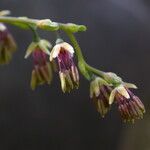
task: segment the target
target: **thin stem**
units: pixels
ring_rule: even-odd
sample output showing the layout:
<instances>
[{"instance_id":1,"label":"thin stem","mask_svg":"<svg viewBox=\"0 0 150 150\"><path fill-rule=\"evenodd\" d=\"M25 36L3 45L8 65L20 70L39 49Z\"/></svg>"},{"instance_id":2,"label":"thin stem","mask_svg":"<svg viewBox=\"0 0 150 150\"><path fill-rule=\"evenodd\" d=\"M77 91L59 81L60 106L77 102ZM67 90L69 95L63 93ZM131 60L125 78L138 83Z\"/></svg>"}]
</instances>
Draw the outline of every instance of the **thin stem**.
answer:
<instances>
[{"instance_id":1,"label":"thin stem","mask_svg":"<svg viewBox=\"0 0 150 150\"><path fill-rule=\"evenodd\" d=\"M60 35L58 31L55 32L56 38L57 39L61 39Z\"/></svg>"},{"instance_id":2,"label":"thin stem","mask_svg":"<svg viewBox=\"0 0 150 150\"><path fill-rule=\"evenodd\" d=\"M78 62L79 61L85 62L84 59L81 49L74 35L70 32L66 31L66 32L72 43L76 51L76 54L78 58Z\"/></svg>"},{"instance_id":3,"label":"thin stem","mask_svg":"<svg viewBox=\"0 0 150 150\"><path fill-rule=\"evenodd\" d=\"M97 75L102 77L103 79L104 77L105 72L99 70L91 66L86 63L85 65L87 69L91 71Z\"/></svg>"},{"instance_id":4,"label":"thin stem","mask_svg":"<svg viewBox=\"0 0 150 150\"><path fill-rule=\"evenodd\" d=\"M0 18L0 22L11 23L9 24L14 23L18 23L29 24L36 25L36 24L38 20L36 19L31 19L23 17L17 18L18 17L13 17L3 16L1 17Z\"/></svg>"},{"instance_id":5,"label":"thin stem","mask_svg":"<svg viewBox=\"0 0 150 150\"><path fill-rule=\"evenodd\" d=\"M72 33L66 31L66 32L72 43L76 51L76 54L78 58L79 63L81 61L87 70L94 73L95 74L99 76L104 77L104 72L97 69L87 64L85 60L84 59L81 49L75 37Z\"/></svg>"},{"instance_id":6,"label":"thin stem","mask_svg":"<svg viewBox=\"0 0 150 150\"><path fill-rule=\"evenodd\" d=\"M60 30L67 30L73 32L86 31L86 26L82 25L80 25L69 23L64 24L64 23L53 22L49 19L45 19L41 20L37 19L32 19L25 17L12 17L4 16L0 16L0 22L8 23L16 26L20 26L21 27L22 25L26 25L27 26L23 28L29 29L28 28L29 23L30 25L35 26L38 28L42 29L43 30L55 31Z\"/></svg>"},{"instance_id":7,"label":"thin stem","mask_svg":"<svg viewBox=\"0 0 150 150\"><path fill-rule=\"evenodd\" d=\"M34 42L39 42L40 38L37 32L35 27L30 25L29 26L29 27L33 33L33 38Z\"/></svg>"}]
</instances>

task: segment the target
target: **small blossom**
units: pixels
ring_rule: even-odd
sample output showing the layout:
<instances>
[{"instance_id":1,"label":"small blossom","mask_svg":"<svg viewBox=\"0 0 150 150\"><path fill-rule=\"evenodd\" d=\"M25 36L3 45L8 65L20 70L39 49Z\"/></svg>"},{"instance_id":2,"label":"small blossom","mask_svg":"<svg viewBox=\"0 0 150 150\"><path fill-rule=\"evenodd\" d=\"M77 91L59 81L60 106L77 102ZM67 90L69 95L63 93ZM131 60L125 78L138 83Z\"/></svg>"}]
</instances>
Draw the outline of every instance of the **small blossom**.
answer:
<instances>
[{"instance_id":1,"label":"small blossom","mask_svg":"<svg viewBox=\"0 0 150 150\"><path fill-rule=\"evenodd\" d=\"M110 108L109 101L109 97L112 89L111 88L109 84L104 80L99 77L97 77L91 82L90 87L90 96L93 100L96 106L97 110L101 115L103 118L107 112L108 112Z\"/></svg>"},{"instance_id":2,"label":"small blossom","mask_svg":"<svg viewBox=\"0 0 150 150\"><path fill-rule=\"evenodd\" d=\"M10 61L12 57L12 55L15 51L16 49L16 44L13 37L12 36L5 25L1 23L0 24L0 64L8 64Z\"/></svg>"},{"instance_id":3,"label":"small blossom","mask_svg":"<svg viewBox=\"0 0 150 150\"><path fill-rule=\"evenodd\" d=\"M47 57L46 53L45 53L40 49L35 49L32 54L34 63L34 68L32 72L31 83L31 88L34 90L35 89L37 85L41 85L45 83L50 84L52 79L52 71L51 67L50 62L47 61Z\"/></svg>"},{"instance_id":4,"label":"small blossom","mask_svg":"<svg viewBox=\"0 0 150 150\"><path fill-rule=\"evenodd\" d=\"M73 47L69 44L65 42L61 42L61 43L56 44L53 48L50 55L50 61L53 61L53 59L57 58L58 65L59 69L59 75L61 83L61 87L63 92L70 92L72 89L77 88L78 88L79 84L79 75L78 70L74 63L73 58L74 51Z\"/></svg>"},{"instance_id":5,"label":"small blossom","mask_svg":"<svg viewBox=\"0 0 150 150\"><path fill-rule=\"evenodd\" d=\"M27 58L32 54L33 59L34 63L34 68L32 72L31 79L31 87L33 90L39 85L46 84L44 83L50 84L52 79L52 72L51 63L47 60L47 56L50 55L49 49L52 47L51 43L44 39L40 39L40 40L35 42L35 41L30 44L27 49L25 56L25 58Z\"/></svg>"},{"instance_id":6,"label":"small blossom","mask_svg":"<svg viewBox=\"0 0 150 150\"><path fill-rule=\"evenodd\" d=\"M31 81L30 83L33 90L39 85L46 84L44 83L50 84L52 80L52 72L51 63L47 61L47 55L50 55L49 49L52 47L50 43L46 40L44 39L40 39L40 40L36 42L32 42L29 46L26 52L25 57L26 58L27 58L32 54L34 65L34 69L32 70Z\"/></svg>"},{"instance_id":7,"label":"small blossom","mask_svg":"<svg viewBox=\"0 0 150 150\"><path fill-rule=\"evenodd\" d=\"M110 99L112 99L112 96L116 101L116 102L118 105L118 109L120 113L122 119L126 122L133 122L136 120L134 119L139 119L143 118L143 114L145 113L145 108L143 104L140 99L131 92L128 88L136 88L136 86L132 84L128 83L123 83L123 84L117 87L113 90L111 94ZM111 100L108 102L112 102L112 100Z\"/></svg>"},{"instance_id":8,"label":"small blossom","mask_svg":"<svg viewBox=\"0 0 150 150\"><path fill-rule=\"evenodd\" d=\"M130 98L128 99L118 93L117 92L116 99L116 100L119 106L118 105L118 109L123 120L126 122L128 121L129 122L133 122L136 120L134 119L139 119L143 118L143 114L145 113L145 108L143 104L140 99L136 96L128 89L127 90L127 91L130 96Z\"/></svg>"}]
</instances>

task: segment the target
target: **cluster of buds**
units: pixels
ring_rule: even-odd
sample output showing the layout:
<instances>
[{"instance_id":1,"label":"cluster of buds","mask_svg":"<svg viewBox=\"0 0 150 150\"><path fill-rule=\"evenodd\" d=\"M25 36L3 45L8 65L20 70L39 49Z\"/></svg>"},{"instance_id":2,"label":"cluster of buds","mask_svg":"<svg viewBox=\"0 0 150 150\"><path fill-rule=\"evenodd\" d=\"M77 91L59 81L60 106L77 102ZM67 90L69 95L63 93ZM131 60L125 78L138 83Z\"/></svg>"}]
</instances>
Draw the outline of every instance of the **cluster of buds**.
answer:
<instances>
[{"instance_id":1,"label":"cluster of buds","mask_svg":"<svg viewBox=\"0 0 150 150\"><path fill-rule=\"evenodd\" d=\"M59 74L61 86L63 92L70 92L72 89L80 87L79 86L79 75L78 70L73 60L74 48L69 44L59 39L56 41L56 45L53 48L52 47L52 46L48 41L44 40L40 40L36 42L32 42L29 46L26 53L25 58L28 58L32 53L34 64L34 68L32 72L31 81L31 88L34 89L39 85L41 85L46 84L44 83L50 84L52 79L52 74L53 69L52 64L54 64L55 60L53 59L57 58L57 62L59 70ZM52 48L53 49L51 51L51 52L48 50ZM50 60L47 59L49 55L50 59Z\"/></svg>"},{"instance_id":2,"label":"cluster of buds","mask_svg":"<svg viewBox=\"0 0 150 150\"><path fill-rule=\"evenodd\" d=\"M12 55L15 51L16 49L16 44L13 37L12 36L5 25L1 23L0 24L0 64L8 64L10 61L12 57Z\"/></svg>"},{"instance_id":3,"label":"cluster of buds","mask_svg":"<svg viewBox=\"0 0 150 150\"><path fill-rule=\"evenodd\" d=\"M49 84L51 83L53 74L52 64L54 63L56 59L58 65L59 72L58 70L62 90L65 94L65 92L70 92L70 91L79 87L79 75L78 70L75 64L73 59L74 53L74 48L69 44L65 42L61 39L57 39L54 48L48 41L43 39L39 39L39 40L30 44L26 52L25 58L28 58L32 54L33 61L34 65L31 76L31 80L30 84L33 91L38 85ZM118 109L122 119L126 122L133 122L137 119L143 118L143 114L145 113L145 109L143 104L140 99L131 92L128 88L136 88L136 86L132 84L128 83L124 83L120 77L113 73L105 73L103 79L102 77L98 77L94 75L91 78L92 80L90 84L90 96L94 103L98 112L104 117L110 109L110 108L114 101L118 105ZM16 45L12 36L4 24L0 23L0 64L6 64L11 60L12 55L16 48ZM51 48L51 53L50 51Z\"/></svg>"},{"instance_id":4,"label":"cluster of buds","mask_svg":"<svg viewBox=\"0 0 150 150\"><path fill-rule=\"evenodd\" d=\"M129 89L130 88L136 88L136 86L134 84L121 82L123 80L116 75L117 74L111 73L106 73L105 79L99 78L101 77L95 77L92 82L91 80L90 89L90 96L93 100L99 113L100 113L103 118L110 108L114 101L118 106L118 110L124 122L133 122L136 120L134 119L139 119L143 118L143 114L145 113L145 109L143 104L139 98L132 93Z\"/></svg>"},{"instance_id":5,"label":"cluster of buds","mask_svg":"<svg viewBox=\"0 0 150 150\"><path fill-rule=\"evenodd\" d=\"M48 19L41 20L29 19L25 17L13 18L9 17L8 21L7 16L4 20L8 23L12 21L12 25L13 24L22 28L27 29L32 29L34 36L34 40L29 46L26 52L25 58L27 58L31 55L33 59L33 69L31 75L31 80L30 84L33 91L37 86L45 84L49 84L52 82L53 74L55 70L54 66L57 66L57 72L59 76L61 88L64 93L69 92L74 89L78 89L79 85L79 74L78 69L74 61L74 54L76 50L78 59L78 66L81 73L86 79L90 81L90 97L93 101L95 105L97 110L103 118L109 112L113 103L117 104L120 115L124 122L133 122L137 119L142 119L145 112L145 108L141 100L130 91L129 88L136 88L135 84L127 83L123 82L122 79L113 73L106 73L92 67L86 63L84 59L79 45L73 33L80 31L85 31L86 27L81 25L71 24L64 24L53 22ZM8 64L12 57L12 55L16 49L16 44L12 36L5 25L2 23L0 23L0 64ZM74 49L71 45L59 38L56 41L54 46L49 42L39 37L36 31L37 28L53 31L60 29L66 32L74 46ZM0 11L0 16L4 16L9 14L9 11Z\"/></svg>"}]
</instances>

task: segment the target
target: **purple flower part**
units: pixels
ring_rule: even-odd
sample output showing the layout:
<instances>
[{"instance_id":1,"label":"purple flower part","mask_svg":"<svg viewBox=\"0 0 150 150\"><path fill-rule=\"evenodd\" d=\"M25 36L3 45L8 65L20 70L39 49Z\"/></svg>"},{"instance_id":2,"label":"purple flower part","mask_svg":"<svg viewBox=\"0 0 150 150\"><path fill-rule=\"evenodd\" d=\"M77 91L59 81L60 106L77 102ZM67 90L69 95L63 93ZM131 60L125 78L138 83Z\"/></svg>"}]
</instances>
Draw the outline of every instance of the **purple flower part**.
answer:
<instances>
[{"instance_id":1,"label":"purple flower part","mask_svg":"<svg viewBox=\"0 0 150 150\"><path fill-rule=\"evenodd\" d=\"M98 96L94 95L93 98L95 104L99 113L100 113L102 117L104 117L108 111L110 107L109 103L108 99L109 101L109 97L112 90L111 87L103 85L100 87L99 94Z\"/></svg>"},{"instance_id":2,"label":"purple flower part","mask_svg":"<svg viewBox=\"0 0 150 150\"><path fill-rule=\"evenodd\" d=\"M79 86L79 75L78 70L74 63L73 58L73 51L74 53L72 46L71 46L67 43L63 43L61 44L57 44L53 49L51 53L50 61L51 59L51 61L55 58L57 58L57 60L59 68L59 73L60 77L61 85L63 92L69 92L73 89L76 88L76 90Z\"/></svg>"},{"instance_id":3,"label":"purple flower part","mask_svg":"<svg viewBox=\"0 0 150 150\"><path fill-rule=\"evenodd\" d=\"M102 101L103 101L105 107L109 107L108 99L110 94L111 90L110 88L104 85L100 88L100 93L98 97L97 98Z\"/></svg>"},{"instance_id":4,"label":"purple flower part","mask_svg":"<svg viewBox=\"0 0 150 150\"><path fill-rule=\"evenodd\" d=\"M73 64L71 67L71 76L74 82L78 84L79 84L79 73L77 67Z\"/></svg>"},{"instance_id":5,"label":"purple flower part","mask_svg":"<svg viewBox=\"0 0 150 150\"><path fill-rule=\"evenodd\" d=\"M57 58L58 59L58 63L60 71L63 72L66 70L71 70L71 68L74 64L73 60L72 55L69 51L67 51L63 48L61 48L60 52Z\"/></svg>"},{"instance_id":6,"label":"purple flower part","mask_svg":"<svg viewBox=\"0 0 150 150\"><path fill-rule=\"evenodd\" d=\"M126 89L128 93L130 96L130 98L128 99L121 95L122 94L117 93L116 96L116 100L119 106L118 107L119 113L120 111L121 118L125 121L134 122L135 119L138 119L143 118L143 114L145 113L145 108L143 104L140 99L136 96L128 89Z\"/></svg>"},{"instance_id":7,"label":"purple flower part","mask_svg":"<svg viewBox=\"0 0 150 150\"><path fill-rule=\"evenodd\" d=\"M1 42L6 40L9 33L7 29L3 31L0 31L0 42Z\"/></svg>"},{"instance_id":8,"label":"purple flower part","mask_svg":"<svg viewBox=\"0 0 150 150\"><path fill-rule=\"evenodd\" d=\"M38 49L36 49L33 53L33 59L35 67L36 66L40 66L38 67L42 66L45 66L47 61L47 56L42 50Z\"/></svg>"}]
</instances>

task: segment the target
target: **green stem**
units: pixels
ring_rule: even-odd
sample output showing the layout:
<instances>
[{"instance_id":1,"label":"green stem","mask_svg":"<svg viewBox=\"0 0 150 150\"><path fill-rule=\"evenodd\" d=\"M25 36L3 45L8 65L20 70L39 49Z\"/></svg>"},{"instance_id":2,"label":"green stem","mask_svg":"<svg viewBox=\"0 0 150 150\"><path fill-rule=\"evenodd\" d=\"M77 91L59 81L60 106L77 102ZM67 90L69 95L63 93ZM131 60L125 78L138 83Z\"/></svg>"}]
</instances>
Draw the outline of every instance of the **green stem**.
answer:
<instances>
[{"instance_id":1,"label":"green stem","mask_svg":"<svg viewBox=\"0 0 150 150\"><path fill-rule=\"evenodd\" d=\"M103 79L104 77L105 72L99 70L91 66L86 63L86 68L91 71L97 75L102 77Z\"/></svg>"},{"instance_id":2,"label":"green stem","mask_svg":"<svg viewBox=\"0 0 150 150\"><path fill-rule=\"evenodd\" d=\"M87 71L88 70L90 72L91 72L99 76L104 77L104 72L97 69L87 64L85 60L84 59L81 49L73 33L69 32L66 31L66 32L72 43L75 49L77 57L78 57L78 62L81 62L83 67L85 67ZM80 68L81 70L83 69L81 68Z\"/></svg>"},{"instance_id":3,"label":"green stem","mask_svg":"<svg viewBox=\"0 0 150 150\"><path fill-rule=\"evenodd\" d=\"M86 26L82 25L80 25L69 23L65 24L63 23L53 22L49 19L45 19L41 20L37 19L32 19L25 17L12 17L4 16L0 16L0 22L8 23L16 26L20 26L21 27L23 25L27 25L24 28L28 29L29 28L28 25L30 25L34 26L43 30L55 31L60 30L65 30L73 32L85 31L86 30Z\"/></svg>"},{"instance_id":4,"label":"green stem","mask_svg":"<svg viewBox=\"0 0 150 150\"><path fill-rule=\"evenodd\" d=\"M19 17L11 17L3 16L1 17L0 18L0 22L8 23L13 24L14 23L18 23L27 24L36 25L37 21L39 20L35 19L31 19L23 17L17 18Z\"/></svg>"},{"instance_id":5,"label":"green stem","mask_svg":"<svg viewBox=\"0 0 150 150\"><path fill-rule=\"evenodd\" d=\"M79 61L85 62L84 59L81 49L74 35L70 32L66 31L66 32L74 47L76 51L76 54L78 58L78 62Z\"/></svg>"},{"instance_id":6,"label":"green stem","mask_svg":"<svg viewBox=\"0 0 150 150\"><path fill-rule=\"evenodd\" d=\"M33 26L29 25L29 27L33 33L33 38L34 42L39 42L40 38L36 30L35 26Z\"/></svg>"}]
</instances>

